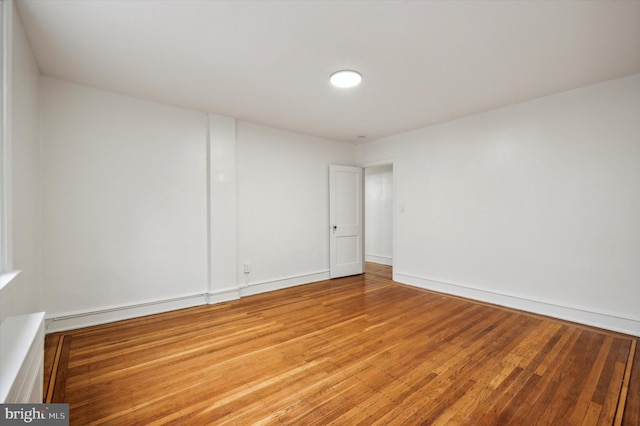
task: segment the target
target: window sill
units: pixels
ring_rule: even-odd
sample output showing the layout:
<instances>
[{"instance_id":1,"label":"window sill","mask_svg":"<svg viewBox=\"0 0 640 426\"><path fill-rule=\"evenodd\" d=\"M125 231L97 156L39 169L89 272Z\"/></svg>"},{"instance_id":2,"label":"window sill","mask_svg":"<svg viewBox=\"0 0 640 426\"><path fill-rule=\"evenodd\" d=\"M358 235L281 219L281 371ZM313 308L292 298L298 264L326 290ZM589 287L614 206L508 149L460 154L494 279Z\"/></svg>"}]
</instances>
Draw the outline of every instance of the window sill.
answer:
<instances>
[{"instance_id":1,"label":"window sill","mask_svg":"<svg viewBox=\"0 0 640 426\"><path fill-rule=\"evenodd\" d=\"M16 270L16 271L7 272L7 273L0 274L0 293L8 288L10 284L14 279L20 272L20 270Z\"/></svg>"},{"instance_id":2,"label":"window sill","mask_svg":"<svg viewBox=\"0 0 640 426\"><path fill-rule=\"evenodd\" d=\"M34 395L33 389L40 390L35 394L41 402L42 388L42 372L44 345L44 312L38 312L9 318L0 324L0 339L2 343L0 350L0 367L3 373L0 379L0 403L20 403L35 402L29 397Z\"/></svg>"}]
</instances>

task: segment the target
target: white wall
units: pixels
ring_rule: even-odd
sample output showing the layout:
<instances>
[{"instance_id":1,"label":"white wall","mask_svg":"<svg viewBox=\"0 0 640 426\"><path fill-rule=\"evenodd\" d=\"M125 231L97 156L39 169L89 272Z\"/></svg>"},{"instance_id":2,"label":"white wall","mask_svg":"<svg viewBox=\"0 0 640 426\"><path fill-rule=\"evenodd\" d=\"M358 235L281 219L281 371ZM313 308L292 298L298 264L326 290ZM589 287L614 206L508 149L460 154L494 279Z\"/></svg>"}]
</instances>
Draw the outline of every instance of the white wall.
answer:
<instances>
[{"instance_id":1,"label":"white wall","mask_svg":"<svg viewBox=\"0 0 640 426\"><path fill-rule=\"evenodd\" d=\"M205 303L214 303L256 293L328 278L328 165L355 163L355 146L307 136L145 101L43 76L41 83L43 182L43 277L49 332ZM244 275L243 262L250 261L252 272Z\"/></svg>"},{"instance_id":2,"label":"white wall","mask_svg":"<svg viewBox=\"0 0 640 426\"><path fill-rule=\"evenodd\" d=\"M236 120L228 117L209 115L209 218L209 262L210 266L209 293L211 303L238 298L239 294L237 271L237 205Z\"/></svg>"},{"instance_id":3,"label":"white wall","mask_svg":"<svg viewBox=\"0 0 640 426\"><path fill-rule=\"evenodd\" d=\"M58 319L57 329L114 319L113 315L100 316L105 309L126 308L125 317L205 302L206 294L225 299L328 278L328 164L365 164L393 158L397 219L394 276L399 281L620 330L640 334L639 318L640 240L640 151L638 121L640 114L640 79L637 75L485 113L364 144L358 147L127 97L49 78L40 79L43 228L43 285L48 317ZM32 147L27 169L19 171L33 177L37 168ZM23 210L29 210L38 197L30 197ZM250 262L251 273L243 274L243 262Z\"/></svg>"},{"instance_id":4,"label":"white wall","mask_svg":"<svg viewBox=\"0 0 640 426\"><path fill-rule=\"evenodd\" d=\"M365 260L392 266L393 247L393 168L391 164L364 168L365 187Z\"/></svg>"},{"instance_id":5,"label":"white wall","mask_svg":"<svg viewBox=\"0 0 640 426\"><path fill-rule=\"evenodd\" d=\"M352 165L355 161L355 147L346 143L336 142L274 129L240 121L238 125L238 260L239 264L238 275L249 287L244 293L250 293L328 278L329 260L329 222L328 165L333 164ZM242 267L243 262L250 262L251 271L248 275L244 274Z\"/></svg>"},{"instance_id":6,"label":"white wall","mask_svg":"<svg viewBox=\"0 0 640 426\"><path fill-rule=\"evenodd\" d=\"M39 151L38 129L39 117L39 71L18 14L13 10L13 62L12 66L11 157L12 166L11 193L13 248L13 268L21 271L7 289L0 294L0 322L8 317L42 310L40 263L40 173L41 165Z\"/></svg>"},{"instance_id":7,"label":"white wall","mask_svg":"<svg viewBox=\"0 0 640 426\"><path fill-rule=\"evenodd\" d=\"M85 319L83 324L104 321L96 312L109 308L128 307L160 301L167 303L140 312L158 311L193 303L202 303L202 295L208 289L207 218L207 118L204 114L132 98L50 78L41 78L43 186L43 269L44 291L48 316L63 321L60 316L93 313L91 319Z\"/></svg>"},{"instance_id":8,"label":"white wall","mask_svg":"<svg viewBox=\"0 0 640 426\"><path fill-rule=\"evenodd\" d=\"M545 313L640 335L640 260L640 74L406 133L358 146L358 159L361 164L394 157L398 203L397 234L394 262L396 279L411 284Z\"/></svg>"}]
</instances>

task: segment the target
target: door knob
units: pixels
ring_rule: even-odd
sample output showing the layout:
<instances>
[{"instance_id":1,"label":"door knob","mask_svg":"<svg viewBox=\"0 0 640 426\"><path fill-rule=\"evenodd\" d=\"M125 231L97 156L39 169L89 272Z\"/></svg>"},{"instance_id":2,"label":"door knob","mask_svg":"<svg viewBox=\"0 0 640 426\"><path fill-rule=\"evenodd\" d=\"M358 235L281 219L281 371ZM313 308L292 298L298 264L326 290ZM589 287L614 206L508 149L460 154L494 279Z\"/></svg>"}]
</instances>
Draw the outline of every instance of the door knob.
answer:
<instances>
[{"instance_id":1,"label":"door knob","mask_svg":"<svg viewBox=\"0 0 640 426\"><path fill-rule=\"evenodd\" d=\"M332 227L333 231L336 231L337 229L337 225L333 225Z\"/></svg>"}]
</instances>

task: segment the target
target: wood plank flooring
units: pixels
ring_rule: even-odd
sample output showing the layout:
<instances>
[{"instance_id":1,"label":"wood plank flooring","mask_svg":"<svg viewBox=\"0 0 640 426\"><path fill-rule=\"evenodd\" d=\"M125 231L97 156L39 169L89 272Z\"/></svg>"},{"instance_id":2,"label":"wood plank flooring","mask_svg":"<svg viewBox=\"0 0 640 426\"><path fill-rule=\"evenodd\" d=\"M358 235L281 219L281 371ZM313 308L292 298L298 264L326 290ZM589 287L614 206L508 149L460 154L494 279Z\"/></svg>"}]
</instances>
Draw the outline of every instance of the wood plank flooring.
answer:
<instances>
[{"instance_id":1,"label":"wood plank flooring","mask_svg":"<svg viewBox=\"0 0 640 426\"><path fill-rule=\"evenodd\" d=\"M242 425L259 424L322 425L424 424L443 425L585 425L638 424L640 409L640 356L634 356L635 338L404 286L381 277L379 272L315 283L233 301L48 335L45 353L45 399L49 402L69 402L71 425L150 425L169 424L192 425Z\"/></svg>"},{"instance_id":2,"label":"wood plank flooring","mask_svg":"<svg viewBox=\"0 0 640 426\"><path fill-rule=\"evenodd\" d=\"M392 267L386 265L375 263L369 262L365 262L365 273L370 277L376 277L385 279L392 280Z\"/></svg>"}]
</instances>

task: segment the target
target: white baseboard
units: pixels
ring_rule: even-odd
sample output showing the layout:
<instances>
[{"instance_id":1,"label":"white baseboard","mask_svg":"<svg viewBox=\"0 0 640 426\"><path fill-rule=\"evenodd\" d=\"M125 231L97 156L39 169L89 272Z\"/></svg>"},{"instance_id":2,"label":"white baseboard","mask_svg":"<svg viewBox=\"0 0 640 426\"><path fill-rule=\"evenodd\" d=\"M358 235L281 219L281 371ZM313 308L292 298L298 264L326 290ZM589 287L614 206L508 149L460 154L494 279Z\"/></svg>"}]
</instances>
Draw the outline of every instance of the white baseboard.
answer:
<instances>
[{"instance_id":1,"label":"white baseboard","mask_svg":"<svg viewBox=\"0 0 640 426\"><path fill-rule=\"evenodd\" d=\"M370 254L365 254L365 261L368 262L376 263L391 266L393 265L393 258L389 256L376 255Z\"/></svg>"},{"instance_id":2,"label":"white baseboard","mask_svg":"<svg viewBox=\"0 0 640 426\"><path fill-rule=\"evenodd\" d=\"M322 271L312 273L253 283L246 286L236 287L228 287L212 290L206 293L191 294L178 297L147 301L134 304L110 306L92 310L57 313L48 313L46 320L46 329L48 333L74 329L128 319L206 304L215 304L238 299L243 297L329 279L329 271Z\"/></svg>"},{"instance_id":3,"label":"white baseboard","mask_svg":"<svg viewBox=\"0 0 640 426\"><path fill-rule=\"evenodd\" d=\"M259 282L251 283L246 286L216 289L204 294L192 294L165 299L153 300L135 304L110 306L94 310L58 313L47 313L46 322L46 333L62 331L138 317L207 304L214 304L238 299L242 297L330 279L329 271L321 271L312 273ZM599 312L579 307L562 305L544 300L535 300L518 296L488 291L464 285L441 282L436 280L395 272L392 277L394 281L426 289L511 308L548 316L636 336L640 336L640 320L603 312Z\"/></svg>"},{"instance_id":4,"label":"white baseboard","mask_svg":"<svg viewBox=\"0 0 640 426\"><path fill-rule=\"evenodd\" d=\"M254 283L250 283L246 286L240 288L240 296L243 297L286 288L330 279L329 271L321 271L317 272L306 274L259 282Z\"/></svg>"},{"instance_id":5,"label":"white baseboard","mask_svg":"<svg viewBox=\"0 0 640 426\"><path fill-rule=\"evenodd\" d=\"M584 308L561 305L547 301L528 299L517 296L493 292L458 284L446 283L415 276L394 272L393 280L402 283L426 289L489 303L515 309L548 316L573 322L636 336L640 336L640 320L622 317L610 313L596 312Z\"/></svg>"},{"instance_id":6,"label":"white baseboard","mask_svg":"<svg viewBox=\"0 0 640 426\"><path fill-rule=\"evenodd\" d=\"M103 307L98 309L72 312L54 313L48 313L46 319L46 327L47 333L62 331L117 321L175 310L202 305L207 303L207 294L198 293L169 298L152 300L133 304L126 304Z\"/></svg>"},{"instance_id":7,"label":"white baseboard","mask_svg":"<svg viewBox=\"0 0 640 426\"><path fill-rule=\"evenodd\" d=\"M57 313L48 313L46 320L46 329L48 333L74 329L128 319L206 304L214 304L238 299L243 297L329 279L329 271L323 271L254 283L240 287L228 287L212 290L206 293L191 294L178 297L147 301L135 304L121 305L103 307L99 309Z\"/></svg>"},{"instance_id":8,"label":"white baseboard","mask_svg":"<svg viewBox=\"0 0 640 426\"><path fill-rule=\"evenodd\" d=\"M239 287L227 287L225 288L213 290L208 293L209 300L208 301L209 304L215 304L235 300L239 299L241 296Z\"/></svg>"}]
</instances>

